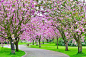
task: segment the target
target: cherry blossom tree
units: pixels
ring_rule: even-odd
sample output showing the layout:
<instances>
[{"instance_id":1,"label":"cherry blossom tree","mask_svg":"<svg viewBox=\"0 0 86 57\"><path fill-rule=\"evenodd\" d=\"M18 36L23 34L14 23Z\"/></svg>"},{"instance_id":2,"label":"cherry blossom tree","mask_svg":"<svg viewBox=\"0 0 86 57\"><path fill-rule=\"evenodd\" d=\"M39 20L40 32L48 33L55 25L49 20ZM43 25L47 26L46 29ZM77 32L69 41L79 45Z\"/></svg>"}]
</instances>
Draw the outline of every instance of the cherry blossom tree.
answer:
<instances>
[{"instance_id":1,"label":"cherry blossom tree","mask_svg":"<svg viewBox=\"0 0 86 57\"><path fill-rule=\"evenodd\" d=\"M78 44L78 53L81 53L82 52L82 48L81 41L80 39L84 39L82 38L82 34L86 32L86 31L84 31L86 28L86 19L85 21L86 17L86 12L85 14L86 8L85 9L86 5L85 6L82 2L70 0L63 0L65 1L61 0L56 1L58 0L53 0L51 1L45 1L42 7L43 7L48 16L53 17L50 19L54 19L52 20L57 21L52 25L54 26L58 29L64 41L66 46L66 50L68 50L68 43L67 45L68 39L73 38L75 39Z\"/></svg>"},{"instance_id":2,"label":"cherry blossom tree","mask_svg":"<svg viewBox=\"0 0 86 57\"><path fill-rule=\"evenodd\" d=\"M34 15L34 10L33 12L34 7L34 3L32 6L32 1L23 0L25 1L21 0L1 0L0 3L0 35L2 38L9 39L11 42L11 53L15 53L14 46L14 42L16 45L16 51L18 51L18 47L19 35L23 33L24 29L22 29L22 27L20 26L22 26L27 23L29 23L27 22L31 19L31 15ZM13 35L13 39L12 37Z\"/></svg>"}]
</instances>

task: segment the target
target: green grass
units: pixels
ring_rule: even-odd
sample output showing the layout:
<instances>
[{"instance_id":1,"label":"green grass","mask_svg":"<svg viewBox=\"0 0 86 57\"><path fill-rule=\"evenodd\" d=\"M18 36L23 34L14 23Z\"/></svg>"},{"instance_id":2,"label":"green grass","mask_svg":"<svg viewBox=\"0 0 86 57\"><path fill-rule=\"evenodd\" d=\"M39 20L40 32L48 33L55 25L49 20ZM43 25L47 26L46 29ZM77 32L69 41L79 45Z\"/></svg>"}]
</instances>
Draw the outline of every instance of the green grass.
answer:
<instances>
[{"instance_id":1,"label":"green grass","mask_svg":"<svg viewBox=\"0 0 86 57\"><path fill-rule=\"evenodd\" d=\"M26 52L19 50L18 52L14 52L16 53L14 54L15 55L11 54L11 49L10 48L6 48L2 47L4 48L0 47L0 57L20 57L26 54L24 53Z\"/></svg>"},{"instance_id":2,"label":"green grass","mask_svg":"<svg viewBox=\"0 0 86 57\"><path fill-rule=\"evenodd\" d=\"M24 42L20 43L22 42L17 43L20 45L24 45L25 43L25 45L29 43Z\"/></svg>"},{"instance_id":3,"label":"green grass","mask_svg":"<svg viewBox=\"0 0 86 57\"><path fill-rule=\"evenodd\" d=\"M29 44L33 44L34 43L26 42L20 42L17 44L21 45L25 45L29 43ZM34 44L36 44L35 41Z\"/></svg>"},{"instance_id":4,"label":"green grass","mask_svg":"<svg viewBox=\"0 0 86 57\"><path fill-rule=\"evenodd\" d=\"M86 47L84 45L83 47L83 51L82 49L83 53L84 54L80 54L76 53L78 52L78 47L73 47L69 46L69 51L65 51L65 46L59 46L59 49L57 49L57 46L53 43L51 44L43 44L42 43L41 48L37 47L39 46L34 45L30 45L31 48L35 48L43 49L55 51L61 52L70 56L71 57L86 57Z\"/></svg>"}]
</instances>

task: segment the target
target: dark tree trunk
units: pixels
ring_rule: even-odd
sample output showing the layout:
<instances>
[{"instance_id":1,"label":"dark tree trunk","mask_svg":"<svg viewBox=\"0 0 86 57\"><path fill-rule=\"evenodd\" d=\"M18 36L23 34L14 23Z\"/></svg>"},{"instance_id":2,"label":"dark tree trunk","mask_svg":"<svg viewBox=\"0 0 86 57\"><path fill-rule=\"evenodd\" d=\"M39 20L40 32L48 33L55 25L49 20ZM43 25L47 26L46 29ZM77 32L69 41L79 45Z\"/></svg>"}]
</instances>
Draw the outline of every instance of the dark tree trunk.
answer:
<instances>
[{"instance_id":1,"label":"dark tree trunk","mask_svg":"<svg viewBox=\"0 0 86 57\"><path fill-rule=\"evenodd\" d=\"M78 53L82 53L82 44L80 40L80 35L78 38Z\"/></svg>"},{"instance_id":2,"label":"dark tree trunk","mask_svg":"<svg viewBox=\"0 0 86 57\"><path fill-rule=\"evenodd\" d=\"M33 46L34 44L34 39L33 41Z\"/></svg>"},{"instance_id":3,"label":"dark tree trunk","mask_svg":"<svg viewBox=\"0 0 86 57\"><path fill-rule=\"evenodd\" d=\"M66 49L64 50L68 51L68 43L66 41L65 45Z\"/></svg>"},{"instance_id":4,"label":"dark tree trunk","mask_svg":"<svg viewBox=\"0 0 86 57\"><path fill-rule=\"evenodd\" d=\"M58 36L57 38L57 50L58 48Z\"/></svg>"},{"instance_id":5,"label":"dark tree trunk","mask_svg":"<svg viewBox=\"0 0 86 57\"><path fill-rule=\"evenodd\" d=\"M15 44L16 46L16 51L19 51L18 46L18 42L17 40Z\"/></svg>"},{"instance_id":6,"label":"dark tree trunk","mask_svg":"<svg viewBox=\"0 0 86 57\"><path fill-rule=\"evenodd\" d=\"M80 43L78 43L78 53L82 53L82 44Z\"/></svg>"},{"instance_id":7,"label":"dark tree trunk","mask_svg":"<svg viewBox=\"0 0 86 57\"><path fill-rule=\"evenodd\" d=\"M48 44L48 39L46 39L47 41Z\"/></svg>"},{"instance_id":8,"label":"dark tree trunk","mask_svg":"<svg viewBox=\"0 0 86 57\"><path fill-rule=\"evenodd\" d=\"M39 49L41 47L40 38L39 40Z\"/></svg>"},{"instance_id":9,"label":"dark tree trunk","mask_svg":"<svg viewBox=\"0 0 86 57\"><path fill-rule=\"evenodd\" d=\"M78 44L78 53L82 53L82 44L80 40L81 40L81 34L80 36L79 34L77 39L76 34L73 35L73 36L76 41Z\"/></svg>"},{"instance_id":10,"label":"dark tree trunk","mask_svg":"<svg viewBox=\"0 0 86 57\"><path fill-rule=\"evenodd\" d=\"M63 38L65 45L65 51L68 51L68 43L67 39L63 37Z\"/></svg>"},{"instance_id":11,"label":"dark tree trunk","mask_svg":"<svg viewBox=\"0 0 86 57\"><path fill-rule=\"evenodd\" d=\"M18 47L19 37L17 37L15 38L16 42L15 43L16 47L16 51L19 51Z\"/></svg>"},{"instance_id":12,"label":"dark tree trunk","mask_svg":"<svg viewBox=\"0 0 86 57\"><path fill-rule=\"evenodd\" d=\"M63 29L61 27L61 35L64 41L65 45L65 51L68 51L68 42L64 33Z\"/></svg>"},{"instance_id":13,"label":"dark tree trunk","mask_svg":"<svg viewBox=\"0 0 86 57\"><path fill-rule=\"evenodd\" d=\"M54 44L54 37L52 40Z\"/></svg>"},{"instance_id":14,"label":"dark tree trunk","mask_svg":"<svg viewBox=\"0 0 86 57\"><path fill-rule=\"evenodd\" d=\"M14 42L13 43L12 37L10 41L11 45L11 53L14 54L15 54Z\"/></svg>"}]
</instances>

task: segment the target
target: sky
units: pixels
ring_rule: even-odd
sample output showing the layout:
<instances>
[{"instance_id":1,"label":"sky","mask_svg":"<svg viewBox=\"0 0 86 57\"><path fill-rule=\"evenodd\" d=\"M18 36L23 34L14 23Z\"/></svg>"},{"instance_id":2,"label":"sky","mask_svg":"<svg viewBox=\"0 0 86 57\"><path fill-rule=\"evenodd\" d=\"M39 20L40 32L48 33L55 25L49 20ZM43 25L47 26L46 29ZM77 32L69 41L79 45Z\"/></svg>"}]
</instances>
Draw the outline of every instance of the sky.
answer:
<instances>
[{"instance_id":1,"label":"sky","mask_svg":"<svg viewBox=\"0 0 86 57\"><path fill-rule=\"evenodd\" d=\"M79 1L83 1L85 0L77 0ZM84 1L86 2L86 0Z\"/></svg>"}]
</instances>

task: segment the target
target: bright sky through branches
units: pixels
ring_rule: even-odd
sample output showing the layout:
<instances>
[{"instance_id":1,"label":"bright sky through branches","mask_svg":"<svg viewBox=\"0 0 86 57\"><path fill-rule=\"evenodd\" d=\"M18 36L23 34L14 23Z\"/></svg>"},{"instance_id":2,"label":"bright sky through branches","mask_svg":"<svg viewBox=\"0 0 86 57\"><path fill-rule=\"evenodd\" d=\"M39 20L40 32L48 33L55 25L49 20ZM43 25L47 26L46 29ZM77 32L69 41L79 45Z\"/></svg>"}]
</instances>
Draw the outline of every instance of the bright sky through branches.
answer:
<instances>
[{"instance_id":1,"label":"bright sky through branches","mask_svg":"<svg viewBox=\"0 0 86 57\"><path fill-rule=\"evenodd\" d=\"M77 0L80 1L85 1L86 3L86 0Z\"/></svg>"}]
</instances>

